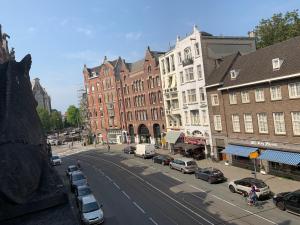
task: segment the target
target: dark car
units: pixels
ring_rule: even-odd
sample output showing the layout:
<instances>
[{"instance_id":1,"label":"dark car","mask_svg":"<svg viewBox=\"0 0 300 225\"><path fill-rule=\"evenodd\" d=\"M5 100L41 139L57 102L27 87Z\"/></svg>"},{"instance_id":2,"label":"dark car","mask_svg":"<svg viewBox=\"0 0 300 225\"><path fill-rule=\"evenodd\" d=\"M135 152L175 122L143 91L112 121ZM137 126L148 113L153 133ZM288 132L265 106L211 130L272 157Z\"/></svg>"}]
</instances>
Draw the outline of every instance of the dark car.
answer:
<instances>
[{"instance_id":1,"label":"dark car","mask_svg":"<svg viewBox=\"0 0 300 225\"><path fill-rule=\"evenodd\" d=\"M286 210L293 213L300 215L300 190L296 190L298 191L290 192L286 192L280 193L274 196L273 199L274 204L280 209L282 210Z\"/></svg>"},{"instance_id":2,"label":"dark car","mask_svg":"<svg viewBox=\"0 0 300 225\"><path fill-rule=\"evenodd\" d=\"M132 146L126 146L123 150L124 153L130 154L134 154L135 153L136 147Z\"/></svg>"},{"instance_id":3,"label":"dark car","mask_svg":"<svg viewBox=\"0 0 300 225\"><path fill-rule=\"evenodd\" d=\"M75 165L72 165L68 166L68 167L66 171L66 175L69 177L71 174L72 173L79 170L79 168Z\"/></svg>"},{"instance_id":4,"label":"dark car","mask_svg":"<svg viewBox=\"0 0 300 225\"><path fill-rule=\"evenodd\" d=\"M154 163L156 163L164 165L169 165L171 161L175 160L172 158L172 157L164 155L158 155L152 158L152 159Z\"/></svg>"},{"instance_id":5,"label":"dark car","mask_svg":"<svg viewBox=\"0 0 300 225\"><path fill-rule=\"evenodd\" d=\"M89 186L87 185L81 185L83 186L79 186L74 189L74 191L76 198L76 203L78 207L80 200L81 202L82 197L89 195L93 194L92 193L92 192Z\"/></svg>"},{"instance_id":6,"label":"dark car","mask_svg":"<svg viewBox=\"0 0 300 225\"><path fill-rule=\"evenodd\" d=\"M77 186L87 185L87 179L84 174L80 171L75 171L77 172L73 172L70 176L71 191L73 191L77 188L79 187Z\"/></svg>"},{"instance_id":7,"label":"dark car","mask_svg":"<svg viewBox=\"0 0 300 225\"><path fill-rule=\"evenodd\" d=\"M195 176L197 179L201 179L206 181L210 183L215 183L225 181L226 179L221 171L215 168L199 168L199 169L195 171Z\"/></svg>"}]
</instances>

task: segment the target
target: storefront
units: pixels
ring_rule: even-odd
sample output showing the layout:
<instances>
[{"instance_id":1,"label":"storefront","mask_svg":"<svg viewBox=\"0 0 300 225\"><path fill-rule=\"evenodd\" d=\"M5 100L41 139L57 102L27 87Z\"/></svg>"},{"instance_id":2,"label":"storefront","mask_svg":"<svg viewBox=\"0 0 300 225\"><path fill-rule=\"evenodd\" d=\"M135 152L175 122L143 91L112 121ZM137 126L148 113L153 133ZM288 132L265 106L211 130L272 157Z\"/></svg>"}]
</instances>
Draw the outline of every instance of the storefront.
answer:
<instances>
[{"instance_id":1,"label":"storefront","mask_svg":"<svg viewBox=\"0 0 300 225\"><path fill-rule=\"evenodd\" d=\"M107 135L108 143L113 144L118 144L122 143L122 131L119 129L109 129L107 133Z\"/></svg>"}]
</instances>

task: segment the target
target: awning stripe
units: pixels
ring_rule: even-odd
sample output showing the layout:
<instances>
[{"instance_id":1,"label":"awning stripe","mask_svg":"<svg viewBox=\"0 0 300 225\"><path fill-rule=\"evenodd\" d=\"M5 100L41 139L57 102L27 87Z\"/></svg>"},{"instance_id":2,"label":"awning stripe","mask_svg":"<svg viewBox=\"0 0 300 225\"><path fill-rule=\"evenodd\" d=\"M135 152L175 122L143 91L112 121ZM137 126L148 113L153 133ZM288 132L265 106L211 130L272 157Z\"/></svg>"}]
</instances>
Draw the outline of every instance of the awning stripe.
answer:
<instances>
[{"instance_id":1,"label":"awning stripe","mask_svg":"<svg viewBox=\"0 0 300 225\"><path fill-rule=\"evenodd\" d=\"M175 144L179 137L180 137L181 133L180 131L168 131L166 135L166 142L168 142L170 144Z\"/></svg>"},{"instance_id":2,"label":"awning stripe","mask_svg":"<svg viewBox=\"0 0 300 225\"><path fill-rule=\"evenodd\" d=\"M264 160L280 163L297 166L295 165L300 165L300 153L296 153L290 152L281 151L269 150L270 149L263 151L259 158L259 159Z\"/></svg>"},{"instance_id":3,"label":"awning stripe","mask_svg":"<svg viewBox=\"0 0 300 225\"><path fill-rule=\"evenodd\" d=\"M220 153L223 153L235 155L246 157L249 157L250 153L257 151L258 148L252 147L241 146L235 145L227 145L226 148Z\"/></svg>"}]
</instances>

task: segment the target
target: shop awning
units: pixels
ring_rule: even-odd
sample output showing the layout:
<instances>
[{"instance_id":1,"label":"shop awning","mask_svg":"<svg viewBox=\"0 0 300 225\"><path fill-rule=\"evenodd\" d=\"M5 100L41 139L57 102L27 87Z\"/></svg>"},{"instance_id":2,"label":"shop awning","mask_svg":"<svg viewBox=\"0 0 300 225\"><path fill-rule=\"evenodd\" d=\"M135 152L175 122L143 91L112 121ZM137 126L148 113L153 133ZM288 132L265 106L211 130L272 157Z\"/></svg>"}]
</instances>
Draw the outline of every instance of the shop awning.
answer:
<instances>
[{"instance_id":1,"label":"shop awning","mask_svg":"<svg viewBox=\"0 0 300 225\"><path fill-rule=\"evenodd\" d=\"M268 150L264 150L258 159L265 160L273 162L281 163L295 166L300 165L300 153L287 152L283 151Z\"/></svg>"},{"instance_id":2,"label":"shop awning","mask_svg":"<svg viewBox=\"0 0 300 225\"><path fill-rule=\"evenodd\" d=\"M249 157L250 154L256 151L257 151L258 148L252 147L241 146L235 145L227 145L226 147L221 153L231 154L234 155L246 157Z\"/></svg>"},{"instance_id":3,"label":"shop awning","mask_svg":"<svg viewBox=\"0 0 300 225\"><path fill-rule=\"evenodd\" d=\"M175 144L179 137L180 137L181 133L180 131L168 131L166 135L166 142L168 142L170 144Z\"/></svg>"}]
</instances>

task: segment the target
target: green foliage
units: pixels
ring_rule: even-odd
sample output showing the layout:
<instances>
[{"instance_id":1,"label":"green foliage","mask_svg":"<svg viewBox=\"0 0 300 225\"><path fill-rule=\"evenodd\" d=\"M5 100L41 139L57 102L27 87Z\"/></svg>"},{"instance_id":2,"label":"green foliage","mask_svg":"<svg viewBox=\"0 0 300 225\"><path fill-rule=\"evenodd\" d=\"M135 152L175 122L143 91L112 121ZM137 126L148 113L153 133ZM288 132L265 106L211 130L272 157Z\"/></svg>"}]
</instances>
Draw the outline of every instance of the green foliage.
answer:
<instances>
[{"instance_id":1,"label":"green foliage","mask_svg":"<svg viewBox=\"0 0 300 225\"><path fill-rule=\"evenodd\" d=\"M50 122L52 131L53 130L61 130L63 127L63 125L61 113L56 110L52 110L50 117Z\"/></svg>"},{"instance_id":2,"label":"green foliage","mask_svg":"<svg viewBox=\"0 0 300 225\"><path fill-rule=\"evenodd\" d=\"M287 12L284 16L282 13L274 14L271 18L267 19L262 19L259 24L260 25L256 26L255 31L257 38L257 48L262 48L276 43L281 42L290 38L295 37L300 35L300 20L298 12L298 10L293 10L295 11Z\"/></svg>"},{"instance_id":3,"label":"green foliage","mask_svg":"<svg viewBox=\"0 0 300 225\"><path fill-rule=\"evenodd\" d=\"M80 126L82 124L82 120L80 110L76 107L73 105L69 106L69 107L67 111L67 121L70 125L75 127L76 126Z\"/></svg>"},{"instance_id":4,"label":"green foliage","mask_svg":"<svg viewBox=\"0 0 300 225\"><path fill-rule=\"evenodd\" d=\"M37 112L41 121L44 132L48 132L49 131L51 127L50 116L49 112L46 109L39 107L37 108Z\"/></svg>"},{"instance_id":5,"label":"green foliage","mask_svg":"<svg viewBox=\"0 0 300 225\"><path fill-rule=\"evenodd\" d=\"M37 112L41 121L44 132L48 132L52 130L59 130L63 128L63 125L61 113L54 109L55 110L52 110L51 114L45 109L38 107L37 110Z\"/></svg>"}]
</instances>

